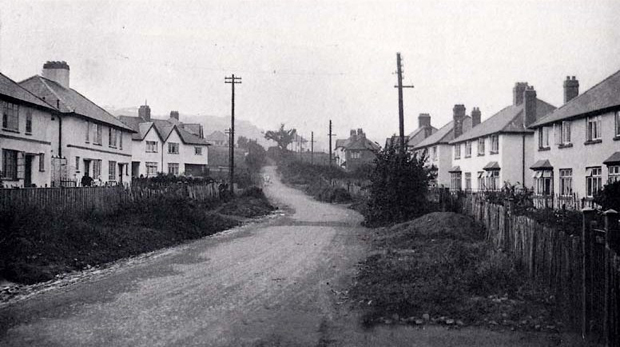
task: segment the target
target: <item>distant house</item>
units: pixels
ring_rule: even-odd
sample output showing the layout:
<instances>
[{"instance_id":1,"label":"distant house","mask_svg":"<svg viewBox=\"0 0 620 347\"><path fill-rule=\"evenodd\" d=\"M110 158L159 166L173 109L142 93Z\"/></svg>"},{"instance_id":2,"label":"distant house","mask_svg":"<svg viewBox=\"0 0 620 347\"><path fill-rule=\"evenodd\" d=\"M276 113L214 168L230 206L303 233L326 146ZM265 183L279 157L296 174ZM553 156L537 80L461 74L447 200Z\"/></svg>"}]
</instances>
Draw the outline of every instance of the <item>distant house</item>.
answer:
<instances>
[{"instance_id":1,"label":"distant house","mask_svg":"<svg viewBox=\"0 0 620 347\"><path fill-rule=\"evenodd\" d=\"M151 111L149 105L141 105L139 111L139 117L119 116L120 120L135 131L132 137L133 146L132 159L132 177L152 177L160 173L179 175L183 174L189 176L200 177L208 175L208 142L199 136L201 127L196 127L198 135L187 131L187 126L180 122L178 112L172 111L168 120L151 118Z\"/></svg>"},{"instance_id":2,"label":"distant house","mask_svg":"<svg viewBox=\"0 0 620 347\"><path fill-rule=\"evenodd\" d=\"M579 81L573 77L568 77L563 83L565 104L532 124L531 128L537 132L531 147L535 163L529 166L534 180L535 194L548 196L557 194L560 201L556 201L556 206L561 207L564 200L574 200L573 197L590 200L605 183L620 180L620 72L619 70L579 96Z\"/></svg>"},{"instance_id":3,"label":"distant house","mask_svg":"<svg viewBox=\"0 0 620 347\"><path fill-rule=\"evenodd\" d=\"M457 166L453 166L453 158L452 147L449 142L469 131L474 126L478 125L481 120L481 111L477 108L473 108L471 117L467 116L465 106L461 104L456 104L453 109L453 120L414 146L414 151L419 155L427 155L427 165L433 169L436 177L433 183L439 186L448 187L455 190L461 190L461 180L451 180L451 178L456 178L461 169Z\"/></svg>"},{"instance_id":4,"label":"distant house","mask_svg":"<svg viewBox=\"0 0 620 347\"><path fill-rule=\"evenodd\" d=\"M406 147L409 151L413 151L414 148L417 144L437 131L437 129L431 125L431 116L427 113L420 113L418 117L418 128L404 137ZM385 147L394 146L398 148L400 139L396 134L391 137L386 139Z\"/></svg>"},{"instance_id":5,"label":"distant house","mask_svg":"<svg viewBox=\"0 0 620 347\"><path fill-rule=\"evenodd\" d=\"M34 185L38 187L51 186L51 153L58 153L62 150L58 147L58 122L54 119L58 117L58 111L53 107L4 75L0 73L0 109L2 113L2 127L0 133L0 160L2 164L0 171L0 187L30 187Z\"/></svg>"},{"instance_id":6,"label":"distant house","mask_svg":"<svg viewBox=\"0 0 620 347\"><path fill-rule=\"evenodd\" d=\"M353 171L365 164L372 163L376 157L375 152L380 149L379 145L367 139L365 134L362 129L352 129L348 139L340 139L336 140L336 145L334 150L336 163L341 167L348 171Z\"/></svg>"},{"instance_id":7,"label":"distant house","mask_svg":"<svg viewBox=\"0 0 620 347\"><path fill-rule=\"evenodd\" d=\"M53 132L54 136L53 143L59 142L58 150L52 153L51 182L53 186L68 185L79 185L83 176L88 175L103 184L129 184L129 166L131 161L132 145L131 136L134 131L96 104L75 90L70 88L70 66L65 62L48 61L43 67L42 76L35 75L19 83L23 87L59 111L60 116L52 120L58 123L58 131Z\"/></svg>"},{"instance_id":8,"label":"distant house","mask_svg":"<svg viewBox=\"0 0 620 347\"><path fill-rule=\"evenodd\" d=\"M229 145L229 136L220 131L215 131L210 134L206 136L206 140L214 146L221 147L228 147Z\"/></svg>"},{"instance_id":9,"label":"distant house","mask_svg":"<svg viewBox=\"0 0 620 347\"><path fill-rule=\"evenodd\" d=\"M527 127L552 111L555 107L539 99L534 88L526 83L517 83L513 89L513 104L504 108L469 131L451 141L453 153L453 165L451 181L461 181L461 188L468 190L497 190L502 188L504 182L530 187L533 182L528 168L533 164L533 152L534 132Z\"/></svg>"}]
</instances>

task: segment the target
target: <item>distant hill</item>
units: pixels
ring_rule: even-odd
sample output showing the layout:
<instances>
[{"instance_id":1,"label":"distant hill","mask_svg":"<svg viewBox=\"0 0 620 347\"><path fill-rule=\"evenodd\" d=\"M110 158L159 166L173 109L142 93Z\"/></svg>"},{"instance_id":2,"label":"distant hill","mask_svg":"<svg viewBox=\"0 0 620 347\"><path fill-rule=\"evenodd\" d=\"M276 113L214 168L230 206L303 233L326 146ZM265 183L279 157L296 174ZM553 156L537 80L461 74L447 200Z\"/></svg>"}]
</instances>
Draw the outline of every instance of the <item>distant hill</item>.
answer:
<instances>
[{"instance_id":1,"label":"distant hill","mask_svg":"<svg viewBox=\"0 0 620 347\"><path fill-rule=\"evenodd\" d=\"M230 127L230 116L198 115L192 115L180 113L179 121L186 123L199 123L204 126L205 136L217 130L224 132L224 130ZM267 148L274 145L276 143L265 139L263 134L264 130L259 128L250 122L242 119L236 118L235 128L236 134L236 139L240 136L244 136L250 139L257 139L259 144ZM104 108L110 113L115 116L123 115L130 116L138 116L138 107L132 107L116 108L113 106L105 106ZM154 115L153 113L152 118L159 119L168 119L170 114L162 115Z\"/></svg>"}]
</instances>

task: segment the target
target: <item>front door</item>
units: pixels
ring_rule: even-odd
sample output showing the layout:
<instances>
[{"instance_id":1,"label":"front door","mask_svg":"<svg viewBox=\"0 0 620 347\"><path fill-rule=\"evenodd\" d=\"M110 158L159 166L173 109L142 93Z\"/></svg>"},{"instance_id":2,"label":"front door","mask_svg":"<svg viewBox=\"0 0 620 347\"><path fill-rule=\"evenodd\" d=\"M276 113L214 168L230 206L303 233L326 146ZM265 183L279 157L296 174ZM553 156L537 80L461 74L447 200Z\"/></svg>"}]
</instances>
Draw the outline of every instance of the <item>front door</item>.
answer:
<instances>
[{"instance_id":1,"label":"front door","mask_svg":"<svg viewBox=\"0 0 620 347\"><path fill-rule=\"evenodd\" d=\"M84 176L90 176L90 167L91 161L85 159L84 162Z\"/></svg>"},{"instance_id":2,"label":"front door","mask_svg":"<svg viewBox=\"0 0 620 347\"><path fill-rule=\"evenodd\" d=\"M32 155L28 155L28 153L25 157L24 186L25 187L31 187L32 183L32 163L34 156Z\"/></svg>"}]
</instances>

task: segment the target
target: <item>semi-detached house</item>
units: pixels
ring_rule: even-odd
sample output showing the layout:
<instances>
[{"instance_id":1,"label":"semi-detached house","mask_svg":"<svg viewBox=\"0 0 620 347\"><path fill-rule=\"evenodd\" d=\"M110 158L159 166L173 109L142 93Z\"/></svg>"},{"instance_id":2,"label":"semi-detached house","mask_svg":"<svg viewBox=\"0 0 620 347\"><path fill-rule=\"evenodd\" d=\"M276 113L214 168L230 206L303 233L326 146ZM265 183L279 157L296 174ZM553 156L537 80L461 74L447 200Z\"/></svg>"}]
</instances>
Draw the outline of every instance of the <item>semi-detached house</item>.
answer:
<instances>
[{"instance_id":1,"label":"semi-detached house","mask_svg":"<svg viewBox=\"0 0 620 347\"><path fill-rule=\"evenodd\" d=\"M533 162L534 157L533 153L534 133L528 126L552 111L555 107L539 99L533 86L521 82L514 85L513 92L513 103L503 109L462 135L451 141L453 156L453 165L459 168L461 172L454 172L454 180L461 180L463 189L475 191L501 189L504 183L517 184L527 187L531 187L532 179L529 169Z\"/></svg>"},{"instance_id":2,"label":"semi-detached house","mask_svg":"<svg viewBox=\"0 0 620 347\"><path fill-rule=\"evenodd\" d=\"M58 110L60 116L52 117L53 129L51 136L51 143L55 144L52 149L51 174L51 182L53 186L79 186L83 176L88 175L102 184L130 184L129 167L131 160L131 138L132 130L102 108L75 90L70 87L70 68L66 62L49 61L43 65L42 76L34 75L18 84Z\"/></svg>"},{"instance_id":3,"label":"semi-detached house","mask_svg":"<svg viewBox=\"0 0 620 347\"><path fill-rule=\"evenodd\" d=\"M532 148L535 162L531 167L531 173L535 181L535 195L551 197L547 204L557 207L578 208L590 202L595 194L608 182L620 180L620 70L579 95L579 81L574 77L568 77L563 83L565 104L551 113L535 122L530 127L536 131L536 140Z\"/></svg>"},{"instance_id":4,"label":"semi-detached house","mask_svg":"<svg viewBox=\"0 0 620 347\"><path fill-rule=\"evenodd\" d=\"M59 150L56 143L53 143L53 135L57 130L57 110L6 76L0 73L0 112L2 112L2 127L0 131L0 160L2 164L0 171L0 187L45 187L51 185L50 165L51 161L51 156Z\"/></svg>"}]
</instances>

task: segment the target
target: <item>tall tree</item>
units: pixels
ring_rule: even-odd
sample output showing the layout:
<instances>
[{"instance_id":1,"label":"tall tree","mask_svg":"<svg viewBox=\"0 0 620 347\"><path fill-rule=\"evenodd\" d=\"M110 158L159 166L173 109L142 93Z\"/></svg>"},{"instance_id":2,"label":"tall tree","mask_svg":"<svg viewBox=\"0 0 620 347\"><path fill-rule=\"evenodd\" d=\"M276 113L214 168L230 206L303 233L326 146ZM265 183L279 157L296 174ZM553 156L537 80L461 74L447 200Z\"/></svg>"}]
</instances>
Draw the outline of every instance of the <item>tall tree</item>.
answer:
<instances>
[{"instance_id":1,"label":"tall tree","mask_svg":"<svg viewBox=\"0 0 620 347\"><path fill-rule=\"evenodd\" d=\"M276 142L279 148L283 151L287 151L288 145L292 143L295 138L296 133L296 129L285 129L285 124L281 124L279 130L275 131L267 131L265 134L265 138L268 140L272 140Z\"/></svg>"},{"instance_id":2,"label":"tall tree","mask_svg":"<svg viewBox=\"0 0 620 347\"><path fill-rule=\"evenodd\" d=\"M239 136L237 140L237 144L239 148L246 149L248 149L249 143L249 141L247 137L243 136Z\"/></svg>"}]
</instances>

